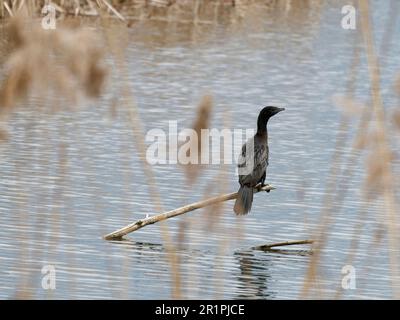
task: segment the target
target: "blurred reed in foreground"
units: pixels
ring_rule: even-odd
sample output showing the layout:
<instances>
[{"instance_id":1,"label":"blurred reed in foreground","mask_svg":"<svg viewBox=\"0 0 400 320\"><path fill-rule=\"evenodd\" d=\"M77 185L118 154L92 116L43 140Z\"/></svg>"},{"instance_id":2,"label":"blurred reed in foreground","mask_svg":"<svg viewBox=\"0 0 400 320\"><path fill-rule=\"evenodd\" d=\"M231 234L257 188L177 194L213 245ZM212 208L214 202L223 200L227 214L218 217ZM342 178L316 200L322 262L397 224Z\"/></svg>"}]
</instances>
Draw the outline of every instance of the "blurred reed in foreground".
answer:
<instances>
[{"instance_id":1,"label":"blurred reed in foreground","mask_svg":"<svg viewBox=\"0 0 400 320\"><path fill-rule=\"evenodd\" d=\"M365 179L364 184L359 187L366 206L372 206L378 202L383 201L382 211L375 218L381 226L369 247L382 249L382 236L386 238L387 247L383 248L388 253L390 277L394 298L400 298L399 241L400 227L398 214L399 202L399 186L396 182L398 174L394 165L399 159L394 152L399 146L390 139L392 135L390 123L393 119L397 124L398 110L391 119L387 114L387 109L383 103L383 97L380 81L381 67L374 44L374 30L371 22L372 12L367 1L359 0L358 5L360 19L362 47L367 57L367 65L369 76L370 102L364 103L355 100L353 91L356 83L360 66L359 60L360 53L357 48L354 53L353 65L349 72L349 77L347 97L341 99L335 103L342 108L343 115L339 125L339 131L336 143L335 153L332 158L330 175L326 185L324 200L324 207L321 213L321 217L315 237L317 241L304 282L301 297L333 298L325 293L321 284L324 280L322 263L323 257L332 228L340 213L350 182L354 175L355 167L362 152L366 153L366 159L364 167ZM364 206L359 209L357 224L354 226L351 246L346 254L347 258L347 264L352 264L357 253L361 253L359 249L360 233L365 223L365 217L369 211ZM392 15L398 8L393 6L386 28L381 47L387 50L395 31L392 27L396 22L397 14ZM351 123L358 121L359 126L353 141L350 134ZM352 151L348 155L343 153L343 146L352 143ZM340 298L343 293L343 288L338 287L334 298ZM367 252L366 255L372 257L375 253ZM396 83L394 88L399 87Z\"/></svg>"},{"instance_id":2,"label":"blurred reed in foreground","mask_svg":"<svg viewBox=\"0 0 400 320\"><path fill-rule=\"evenodd\" d=\"M43 96L47 94L48 90L52 90L64 97L75 100L80 96L99 97L106 75L106 70L102 60L103 52L95 36L91 32L81 29L60 28L53 32L48 32L36 24L29 23L25 24L23 19L19 17L11 21L8 27L7 38L7 44L10 50L4 65L5 75L0 87L0 105L3 111L15 106L20 99L27 98L31 94Z\"/></svg>"},{"instance_id":3,"label":"blurred reed in foreground","mask_svg":"<svg viewBox=\"0 0 400 320\"><path fill-rule=\"evenodd\" d=\"M3 66L4 73L0 85L0 120L5 117L12 108L17 106L18 102L33 96L45 98L51 93L75 103L81 97L90 97L95 98L100 95L105 81L107 72L103 59L103 52L98 39L93 33L83 29L74 27L60 27L52 32L42 29L38 23L27 20L19 16L12 19L6 27L6 32L5 44L7 48ZM5 133L3 129L0 138L5 138ZM59 106L58 102L53 104L54 108Z\"/></svg>"},{"instance_id":4,"label":"blurred reed in foreground","mask_svg":"<svg viewBox=\"0 0 400 320\"><path fill-rule=\"evenodd\" d=\"M190 163L184 166L185 172L187 179L187 184L191 185L195 183L197 178L201 171L202 140L201 129L208 129L210 124L210 118L212 113L212 109L213 101L211 95L206 95L202 97L202 98L197 108L197 113L196 118L192 126L192 128L196 134L191 138L190 143L186 142L184 144L188 143L186 155L190 159L192 150L196 150L195 158L197 158L197 164Z\"/></svg>"}]
</instances>

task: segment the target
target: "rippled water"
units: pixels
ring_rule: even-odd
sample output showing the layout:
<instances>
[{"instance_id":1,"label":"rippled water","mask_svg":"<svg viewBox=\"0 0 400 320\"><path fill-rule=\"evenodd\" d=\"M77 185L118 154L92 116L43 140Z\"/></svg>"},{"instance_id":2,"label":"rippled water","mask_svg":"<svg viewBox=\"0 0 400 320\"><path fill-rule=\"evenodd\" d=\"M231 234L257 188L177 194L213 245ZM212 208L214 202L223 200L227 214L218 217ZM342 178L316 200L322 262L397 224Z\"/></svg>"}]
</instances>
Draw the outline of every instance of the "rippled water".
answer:
<instances>
[{"instance_id":1,"label":"rippled water","mask_svg":"<svg viewBox=\"0 0 400 320\"><path fill-rule=\"evenodd\" d=\"M270 121L270 163L266 181L277 187L272 193L256 195L251 214L237 218L232 211L233 202L227 202L219 214L215 208L200 210L166 222L173 245L177 250L181 295L185 298L295 298L299 296L312 252L307 245L268 252L251 249L255 246L273 242L311 238L320 221L323 197L339 128L340 111L332 102L332 97L346 92L350 68L356 46L362 51L355 92L357 99L368 102L368 75L363 47L357 40L357 31L343 30L340 25L342 1L328 1L324 6L275 12L267 10L260 11L255 22L236 26L222 24L197 26L156 24L135 24L129 31L126 55L129 75L129 87L133 90L144 130L159 128L168 132L168 121L177 119L179 129L190 127L195 116L196 105L204 93L213 94L212 128L254 128L259 110L265 104L286 106L286 110ZM14 112L8 122L9 140L0 144L0 298L22 297L67 299L96 298L169 299L177 286L166 251L166 243L159 224L146 227L128 236L125 241L103 241L102 236L155 210L149 184L135 147L132 125L127 119L118 87L121 77L112 72L108 88L101 100L63 112L50 113L34 108L41 102L34 99ZM345 298L391 298L391 291L386 238L379 246L379 255L369 250L384 218L380 201L370 205L364 202L361 191L364 175L365 158L359 157L354 167L344 203L338 210L322 259L323 274L314 285L321 290L318 297L332 297L337 291ZM152 167L163 209L169 210L214 194L237 191L238 186L234 165L207 166L193 186L188 186L182 165L158 165ZM398 30L389 43L389 50L381 55L384 105L389 109L398 103L391 86L400 68ZM354 233L360 242L352 264L356 269L358 287L354 290L341 290L342 267L347 264ZM389 10L389 0L384 5L375 1L373 10L376 44L381 44L385 23ZM42 290L41 267L52 264L56 269L56 290ZM345 158L349 159L351 146L347 143L342 150ZM356 229L360 220L364 222L361 230ZM352 136L356 125L348 130Z\"/></svg>"}]
</instances>

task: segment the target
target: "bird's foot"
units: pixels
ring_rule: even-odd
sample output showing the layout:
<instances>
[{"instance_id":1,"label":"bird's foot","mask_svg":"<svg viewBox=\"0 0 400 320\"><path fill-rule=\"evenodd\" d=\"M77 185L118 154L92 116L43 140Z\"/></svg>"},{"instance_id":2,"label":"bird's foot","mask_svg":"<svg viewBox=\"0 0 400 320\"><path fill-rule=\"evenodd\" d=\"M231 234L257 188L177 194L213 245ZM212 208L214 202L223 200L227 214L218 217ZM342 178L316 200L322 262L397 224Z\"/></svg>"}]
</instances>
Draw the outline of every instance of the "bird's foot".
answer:
<instances>
[{"instance_id":1,"label":"bird's foot","mask_svg":"<svg viewBox=\"0 0 400 320\"><path fill-rule=\"evenodd\" d=\"M264 186L264 184L262 183L258 183L255 188L259 191L261 191L261 190Z\"/></svg>"},{"instance_id":2,"label":"bird's foot","mask_svg":"<svg viewBox=\"0 0 400 320\"><path fill-rule=\"evenodd\" d=\"M267 185L269 184L261 183L257 186L259 192L260 191L262 191L260 190L266 186L269 186ZM268 194L270 191L270 189L265 190Z\"/></svg>"}]
</instances>

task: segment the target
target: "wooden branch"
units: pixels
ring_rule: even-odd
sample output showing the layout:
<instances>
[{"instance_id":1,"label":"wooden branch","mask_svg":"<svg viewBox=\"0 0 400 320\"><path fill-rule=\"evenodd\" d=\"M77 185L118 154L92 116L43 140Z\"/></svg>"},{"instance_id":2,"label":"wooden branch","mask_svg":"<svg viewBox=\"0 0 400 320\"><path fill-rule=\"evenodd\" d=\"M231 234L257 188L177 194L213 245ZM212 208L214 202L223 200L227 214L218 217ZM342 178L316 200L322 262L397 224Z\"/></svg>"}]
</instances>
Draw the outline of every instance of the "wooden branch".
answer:
<instances>
[{"instance_id":1,"label":"wooden branch","mask_svg":"<svg viewBox=\"0 0 400 320\"><path fill-rule=\"evenodd\" d=\"M296 241L288 241L275 243L257 246L252 249L261 250L268 250L274 247L284 246L293 245L310 244L314 243L314 240L300 240Z\"/></svg>"},{"instance_id":2,"label":"wooden branch","mask_svg":"<svg viewBox=\"0 0 400 320\"><path fill-rule=\"evenodd\" d=\"M225 194L204 200L182 207L163 213L148 217L137 221L115 231L104 236L104 240L120 240L124 236L141 228L147 225L153 224L170 218L184 214L191 211L225 201L232 200L237 198L237 192ZM261 188L255 188L253 193L257 193L261 191L265 191L268 192L275 189L275 188L269 185L266 185Z\"/></svg>"}]
</instances>

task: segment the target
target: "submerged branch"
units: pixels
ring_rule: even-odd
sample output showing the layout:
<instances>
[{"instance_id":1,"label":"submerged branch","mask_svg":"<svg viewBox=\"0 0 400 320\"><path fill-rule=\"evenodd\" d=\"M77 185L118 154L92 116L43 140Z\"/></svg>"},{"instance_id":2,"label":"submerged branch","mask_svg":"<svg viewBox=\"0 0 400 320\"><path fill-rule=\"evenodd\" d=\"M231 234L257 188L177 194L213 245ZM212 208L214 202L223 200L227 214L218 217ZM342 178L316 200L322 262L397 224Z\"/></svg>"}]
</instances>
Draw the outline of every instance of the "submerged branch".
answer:
<instances>
[{"instance_id":1,"label":"submerged branch","mask_svg":"<svg viewBox=\"0 0 400 320\"><path fill-rule=\"evenodd\" d=\"M119 240L124 236L141 228L147 225L153 224L176 216L184 214L191 211L221 202L236 199L238 194L237 191L233 193L225 194L204 200L200 201L163 213L148 217L137 221L115 231L104 236L104 240ZM268 192L275 189L275 188L269 185L262 186L264 187L254 189L254 193L262 191Z\"/></svg>"},{"instance_id":2,"label":"submerged branch","mask_svg":"<svg viewBox=\"0 0 400 320\"><path fill-rule=\"evenodd\" d=\"M288 241L275 243L262 245L254 247L253 249L260 250L268 250L275 247L292 245L311 244L315 243L314 242L314 240L297 240L293 241Z\"/></svg>"}]
</instances>

